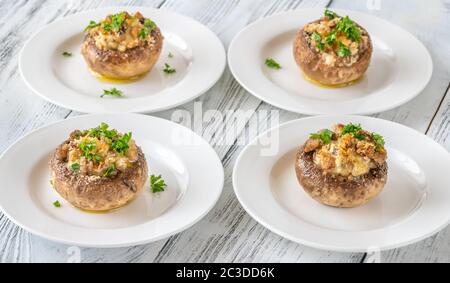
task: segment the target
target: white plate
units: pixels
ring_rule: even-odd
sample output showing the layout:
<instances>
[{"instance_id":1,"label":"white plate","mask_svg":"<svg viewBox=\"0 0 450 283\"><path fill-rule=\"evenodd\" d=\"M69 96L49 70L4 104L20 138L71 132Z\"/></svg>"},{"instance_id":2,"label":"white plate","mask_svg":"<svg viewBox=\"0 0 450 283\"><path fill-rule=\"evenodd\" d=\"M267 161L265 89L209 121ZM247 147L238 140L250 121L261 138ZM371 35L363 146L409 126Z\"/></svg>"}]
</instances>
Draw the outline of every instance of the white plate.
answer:
<instances>
[{"instance_id":1,"label":"white plate","mask_svg":"<svg viewBox=\"0 0 450 283\"><path fill-rule=\"evenodd\" d=\"M172 12L143 7L116 7L89 11L64 18L47 26L35 34L25 45L19 57L19 68L23 78L29 87L37 94L49 101L59 106L88 113L123 112L151 112L163 110L174 107L187 102L197 97L209 89L220 77L224 69L226 62L225 52L222 44L215 34L203 25L192 19ZM164 37L163 49L156 65L148 75L138 81L127 83L106 83L95 78L90 72L80 52L81 45L84 37L83 32L90 20L99 21L109 14L124 11L130 12L141 11L144 16L153 19L160 28ZM123 91L124 97L120 98L109 97L99 98L103 91L112 87L116 87ZM168 75L163 72L165 62L178 70L175 74ZM72 52L73 56L68 58L61 55L65 51ZM173 54L172 58L168 57L169 52Z\"/></svg>"},{"instance_id":2,"label":"white plate","mask_svg":"<svg viewBox=\"0 0 450 283\"><path fill-rule=\"evenodd\" d=\"M35 131L16 142L0 158L0 178L2 182L0 189L0 208L13 222L32 233L54 241L80 246L101 247L112 247L136 245L150 242L167 237L188 228L199 220L213 207L221 193L223 185L223 167L215 152L206 141L188 129L170 121L149 116L134 114L104 114L81 116L61 121ZM152 194L148 182L138 197L125 207L110 213L97 214L84 212L71 206L50 186L48 164L52 151L75 129L84 129L97 126L102 121L121 131L132 131L133 137L144 152L149 168L149 174L162 175L168 186L164 192ZM57 199L63 205L59 208L55 208L52 203Z\"/></svg>"},{"instance_id":3,"label":"white plate","mask_svg":"<svg viewBox=\"0 0 450 283\"><path fill-rule=\"evenodd\" d=\"M350 252L365 252L368 248L389 249L412 243L430 236L446 226L450 218L450 174L450 154L434 141L418 132L396 123L374 118L358 116L320 116L291 121L265 133L253 141L242 151L234 167L233 180L234 189L238 199L247 212L257 221L272 231L295 242L321 249ZM388 152L388 181L382 193L374 200L363 206L349 209L328 207L317 202L307 195L297 181L294 167L295 153L297 149L308 137L311 132L330 127L339 122L346 123L350 122L359 123L367 129L384 135Z\"/></svg>"},{"instance_id":4,"label":"white plate","mask_svg":"<svg viewBox=\"0 0 450 283\"><path fill-rule=\"evenodd\" d=\"M324 88L311 83L305 80L293 57L292 46L296 32L307 23L319 18L323 15L323 9L301 9L275 15L258 21L247 27L236 36L230 45L228 54L229 66L234 76L244 88L260 99L277 107L294 112L306 114L366 114L384 111L396 107L409 101L421 92L430 80L432 72L432 60L427 50L419 40L409 33L399 27L379 18L358 12L343 10L335 10L341 15L348 15L357 22L367 29L372 39L374 51L370 65L363 79L354 85L342 88ZM269 57L273 58L281 64L282 70L269 69L263 62Z\"/></svg>"}]
</instances>

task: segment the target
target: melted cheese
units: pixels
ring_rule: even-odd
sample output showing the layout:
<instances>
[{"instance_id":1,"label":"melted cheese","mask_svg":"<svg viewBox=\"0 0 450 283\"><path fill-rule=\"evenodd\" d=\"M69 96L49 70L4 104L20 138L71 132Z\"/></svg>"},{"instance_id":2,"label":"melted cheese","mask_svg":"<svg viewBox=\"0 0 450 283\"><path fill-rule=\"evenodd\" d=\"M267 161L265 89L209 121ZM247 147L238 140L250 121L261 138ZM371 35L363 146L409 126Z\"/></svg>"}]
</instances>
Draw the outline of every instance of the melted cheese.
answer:
<instances>
[{"instance_id":1,"label":"melted cheese","mask_svg":"<svg viewBox=\"0 0 450 283\"><path fill-rule=\"evenodd\" d=\"M114 165L117 170L122 171L126 170L130 166L133 161L137 160L138 153L136 144L133 139L128 142L129 147L126 153L122 155L113 150L105 139L84 136L71 142L71 145L68 152L68 168L71 168L72 164L77 163L80 165L80 172L90 175L102 176L106 169L113 165ZM102 158L99 162L92 159L87 159L80 148L81 142L95 143L95 148L90 152Z\"/></svg>"},{"instance_id":2,"label":"melted cheese","mask_svg":"<svg viewBox=\"0 0 450 283\"><path fill-rule=\"evenodd\" d=\"M314 156L314 163L329 172L346 176L352 175L353 176L359 176L368 173L370 169L374 167L374 162L369 158L358 153L355 146L356 143L354 138L349 134L347 134L334 141L321 147Z\"/></svg>"}]
</instances>

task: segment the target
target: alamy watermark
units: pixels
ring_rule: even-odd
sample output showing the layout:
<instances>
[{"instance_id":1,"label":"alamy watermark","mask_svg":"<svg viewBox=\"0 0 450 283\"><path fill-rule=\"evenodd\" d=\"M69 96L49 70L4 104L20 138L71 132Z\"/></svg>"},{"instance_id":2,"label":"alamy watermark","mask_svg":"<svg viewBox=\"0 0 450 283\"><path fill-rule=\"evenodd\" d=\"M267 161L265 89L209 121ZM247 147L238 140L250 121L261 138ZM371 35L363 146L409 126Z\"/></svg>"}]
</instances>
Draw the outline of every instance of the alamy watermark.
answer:
<instances>
[{"instance_id":1,"label":"alamy watermark","mask_svg":"<svg viewBox=\"0 0 450 283\"><path fill-rule=\"evenodd\" d=\"M196 145L201 142L192 132L200 135L213 146L219 146L246 145L253 139L260 134L269 129L276 128L279 124L279 110L241 110L243 109L221 111L213 109L209 109L204 111L202 102L195 102L193 111L178 109L173 111L171 117L172 121L182 125L192 131L181 128L172 132L172 142L176 145ZM272 156L278 153L279 149L279 132L275 129L260 136L256 143L260 148L260 152L262 156Z\"/></svg>"}]
</instances>

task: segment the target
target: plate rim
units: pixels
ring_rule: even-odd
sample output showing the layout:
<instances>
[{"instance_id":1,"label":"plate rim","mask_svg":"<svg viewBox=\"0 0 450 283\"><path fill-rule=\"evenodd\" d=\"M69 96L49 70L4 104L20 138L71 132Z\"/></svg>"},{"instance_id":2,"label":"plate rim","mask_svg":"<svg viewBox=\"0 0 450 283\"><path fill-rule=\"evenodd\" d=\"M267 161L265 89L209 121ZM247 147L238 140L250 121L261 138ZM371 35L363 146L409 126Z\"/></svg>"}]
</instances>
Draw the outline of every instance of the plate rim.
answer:
<instances>
[{"instance_id":1,"label":"plate rim","mask_svg":"<svg viewBox=\"0 0 450 283\"><path fill-rule=\"evenodd\" d=\"M194 136L205 142L212 151L217 162L216 164L220 166L220 179L218 183L218 189L214 201L211 201L210 205L195 219L189 222L188 224L161 235L160 236L138 241L128 241L124 240L115 244L93 244L86 242L80 242L68 240L53 236L31 228L27 225L18 221L5 210L0 201L0 212L4 214L7 218L10 221L22 229L43 239L49 240L58 243L69 245L73 245L81 247L98 248L114 248L127 247L146 244L169 238L169 237L185 231L200 221L214 208L223 192L225 174L223 165L217 153L211 145L201 136L190 129L186 128ZM19 143L23 141L28 137L44 129L49 128L57 124L61 124L69 120L75 120L79 118L88 118L98 116L114 116L118 115L133 116L149 119L154 119L172 124L176 127L184 127L179 124L169 120L154 116L136 113L93 113L91 114L83 114L55 121L37 128L21 136L3 151L0 155L0 162L7 153ZM129 227L112 228L109 230L119 230L128 229ZM79 229L90 230L96 230L97 228L82 227Z\"/></svg>"},{"instance_id":2,"label":"plate rim","mask_svg":"<svg viewBox=\"0 0 450 283\"><path fill-rule=\"evenodd\" d=\"M361 248L347 247L340 247L329 244L322 244L298 238L282 231L275 227L258 216L256 212L249 208L243 198L236 186L237 181L236 170L244 154L250 147L255 145L258 140L263 136L273 131L278 130L283 127L303 121L326 118L334 118L338 117L342 118L361 119L366 119L385 122L411 130L421 135L430 140L441 149L450 154L444 147L426 135L415 129L396 122L374 117L359 115L343 115L337 114L335 115L321 115L305 117L291 120L280 124L265 131L254 138L242 149L237 158L233 167L232 180L233 190L239 202L246 212L257 222L270 231L284 238L296 243L304 245L309 247L327 251L344 252L352 253L357 252L368 252L370 247ZM450 216L447 217L447 222L429 232L425 233L419 237L406 241L400 243L377 246L377 249L381 251L389 250L406 246L423 240L436 234L444 229L450 224ZM348 233L357 233L354 231L348 231ZM385 229L387 228L379 228L375 230ZM316 227L318 225L311 224Z\"/></svg>"},{"instance_id":3,"label":"plate rim","mask_svg":"<svg viewBox=\"0 0 450 283\"><path fill-rule=\"evenodd\" d=\"M102 7L85 10L59 18L43 26L31 34L20 49L18 56L18 70L23 82L33 93L44 100L62 108L87 114L127 113L146 114L168 110L189 102L204 94L208 91L219 81L223 74L227 65L227 58L225 46L216 33L207 26L193 18L186 15L168 10L144 6L111 6L109 7ZM107 109L91 112L86 112L82 106L72 106L70 107L63 102L52 99L48 97L43 93L39 92L26 78L24 74L23 55L31 41L42 32L43 32L50 26L56 25L71 18L90 13L103 11L106 12L120 9L127 10L152 10L157 13L162 13L180 17L198 24L207 30L214 39L220 48L221 57L220 66L220 72L218 72L216 78L211 80L209 84L205 84L201 91L187 98L163 107L152 108L148 106L144 109L119 111L115 110L108 111ZM78 91L68 88L66 85L65 88L78 93ZM156 93L157 95L168 88L166 88ZM177 84L184 80L184 77L181 81L176 83Z\"/></svg>"},{"instance_id":4,"label":"plate rim","mask_svg":"<svg viewBox=\"0 0 450 283\"><path fill-rule=\"evenodd\" d=\"M328 115L323 111L309 111L305 109L299 111L299 110L282 103L275 101L269 101L270 99L265 98L249 87L242 79L242 78L236 75L236 70L232 63L233 61L234 46L244 32L263 22L285 14L294 14L303 11L310 11L312 12L323 11L323 8L300 8L295 10L283 11L257 20L246 26L242 29L234 36L229 45L227 51L227 60L229 68L233 76L243 88L255 97L269 104L281 109L295 113L307 115ZM431 54L426 46L413 34L402 27L383 18L356 10L346 9L332 9L341 13L349 13L347 12L358 14L375 19L375 20L384 22L395 26L416 40L419 45L425 50L425 54L429 63L430 71L426 79L413 95L404 100L389 104L387 107L380 107L363 111L353 111L346 113L336 113L332 115L368 115L382 112L394 109L409 102L413 99L420 95L429 84L432 78L434 71L434 65Z\"/></svg>"}]
</instances>

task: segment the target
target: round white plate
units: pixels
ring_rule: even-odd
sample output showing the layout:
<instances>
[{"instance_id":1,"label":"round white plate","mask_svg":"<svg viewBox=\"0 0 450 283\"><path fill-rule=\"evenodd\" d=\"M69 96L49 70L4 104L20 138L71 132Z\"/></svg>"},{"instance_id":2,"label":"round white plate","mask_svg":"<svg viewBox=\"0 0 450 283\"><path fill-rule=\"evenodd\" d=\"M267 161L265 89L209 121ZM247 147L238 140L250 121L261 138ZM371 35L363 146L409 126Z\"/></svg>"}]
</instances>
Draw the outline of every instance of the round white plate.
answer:
<instances>
[{"instance_id":1,"label":"round white plate","mask_svg":"<svg viewBox=\"0 0 450 283\"><path fill-rule=\"evenodd\" d=\"M307 23L319 18L323 15L324 9L302 9L294 11L286 12L262 19L248 26L237 35L230 44L228 55L229 65L234 76L245 89L260 99L277 107L294 112L306 114L366 114L384 111L398 106L412 99L424 89L431 77L432 71L432 60L427 50L419 40L404 30L380 18L357 12L345 10L335 10L340 15L348 15L357 22L367 29L372 39L374 51L370 65L363 79L354 85L342 88L324 88L305 80L293 57L292 47L296 32ZM264 63L268 57L273 58L281 64L282 69L278 70L269 69Z\"/></svg>"},{"instance_id":2,"label":"round white plate","mask_svg":"<svg viewBox=\"0 0 450 283\"><path fill-rule=\"evenodd\" d=\"M25 45L19 57L19 68L25 82L34 92L50 102L63 107L87 113L124 112L151 112L163 110L174 107L192 100L208 90L220 77L225 67L226 61L225 51L222 44L215 34L206 27L193 19L172 12L144 7L115 7L89 11L67 17L50 24L35 34ZM151 18L160 27L164 37L163 49L157 63L149 74L137 81L126 83L111 83L98 80L89 71L80 51L84 36L83 30L91 20L99 21L109 14L121 11L135 12L139 11L146 17ZM123 91L123 98L110 97L99 98L103 90L115 87ZM169 75L163 72L165 62L176 69L176 73ZM72 52L72 57L61 56L64 51ZM170 53L174 54L172 58L168 58Z\"/></svg>"},{"instance_id":3,"label":"round white plate","mask_svg":"<svg viewBox=\"0 0 450 283\"><path fill-rule=\"evenodd\" d=\"M137 114L101 114L80 116L55 123L35 131L16 142L0 158L0 178L2 182L0 189L0 209L16 224L32 233L51 240L73 245L96 247L114 247L135 245L155 241L169 236L188 228L199 220L214 206L222 191L224 174L222 165L215 152L206 141L185 127L163 119ZM138 197L125 207L109 213L98 214L85 212L73 207L51 187L48 163L54 149L75 129L85 129L98 126L102 121L123 132L131 131L136 142L143 149L149 168L149 174L162 175L168 186L163 193L151 193L149 181ZM57 209L52 203L57 200L63 205Z\"/></svg>"},{"instance_id":4,"label":"round white plate","mask_svg":"<svg viewBox=\"0 0 450 283\"><path fill-rule=\"evenodd\" d=\"M448 172L450 165L450 154L433 140L416 131L396 123L374 118L358 116L321 116L290 121L263 134L249 144L242 152L238 158L234 168L233 179L234 190L241 204L254 219L275 233L298 243L321 249L350 252L364 252L370 249L389 249L412 243L430 236L446 226L450 219L450 176ZM377 132L384 135L388 152L388 181L382 193L375 199L366 205L355 208L335 208L323 205L310 198L297 181L294 167L295 153L299 146L305 142L311 132L315 132L319 129L328 128L339 122L346 123L350 122L359 123L368 130Z\"/></svg>"}]
</instances>

